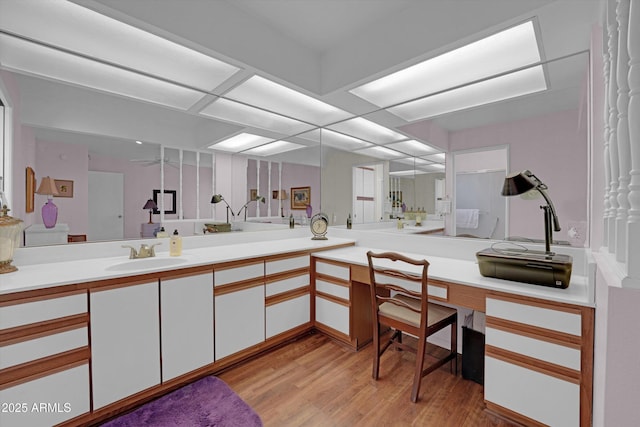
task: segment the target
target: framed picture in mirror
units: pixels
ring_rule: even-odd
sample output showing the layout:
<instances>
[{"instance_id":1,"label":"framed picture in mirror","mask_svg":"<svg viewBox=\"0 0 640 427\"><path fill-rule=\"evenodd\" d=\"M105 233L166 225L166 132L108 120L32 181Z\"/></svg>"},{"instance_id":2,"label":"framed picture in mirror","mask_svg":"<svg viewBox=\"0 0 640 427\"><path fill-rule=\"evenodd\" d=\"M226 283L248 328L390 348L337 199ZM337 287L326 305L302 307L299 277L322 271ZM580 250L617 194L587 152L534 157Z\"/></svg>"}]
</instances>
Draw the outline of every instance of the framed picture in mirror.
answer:
<instances>
[{"instance_id":1,"label":"framed picture in mirror","mask_svg":"<svg viewBox=\"0 0 640 427\"><path fill-rule=\"evenodd\" d=\"M56 189L58 193L57 197L62 197L73 198L73 185L75 183L71 180L64 180L54 179Z\"/></svg>"},{"instance_id":2,"label":"framed picture in mirror","mask_svg":"<svg viewBox=\"0 0 640 427\"><path fill-rule=\"evenodd\" d=\"M34 196L36 188L36 181L35 174L34 170L30 167L26 167L26 184L25 189L26 193L25 198L25 212L28 213L34 212Z\"/></svg>"},{"instance_id":3,"label":"framed picture in mirror","mask_svg":"<svg viewBox=\"0 0 640 427\"><path fill-rule=\"evenodd\" d=\"M306 209L306 206L311 203L310 194L310 187L299 187L295 188L293 186L290 190L291 194L291 209Z\"/></svg>"},{"instance_id":4,"label":"framed picture in mirror","mask_svg":"<svg viewBox=\"0 0 640 427\"><path fill-rule=\"evenodd\" d=\"M155 189L153 191L153 199L157 206L161 206L161 198L162 200L162 204L164 207L164 214L176 214L177 212L176 200L177 200L177 190L164 190L162 197L160 197L161 190ZM161 213L157 207L153 212L155 214Z\"/></svg>"}]
</instances>

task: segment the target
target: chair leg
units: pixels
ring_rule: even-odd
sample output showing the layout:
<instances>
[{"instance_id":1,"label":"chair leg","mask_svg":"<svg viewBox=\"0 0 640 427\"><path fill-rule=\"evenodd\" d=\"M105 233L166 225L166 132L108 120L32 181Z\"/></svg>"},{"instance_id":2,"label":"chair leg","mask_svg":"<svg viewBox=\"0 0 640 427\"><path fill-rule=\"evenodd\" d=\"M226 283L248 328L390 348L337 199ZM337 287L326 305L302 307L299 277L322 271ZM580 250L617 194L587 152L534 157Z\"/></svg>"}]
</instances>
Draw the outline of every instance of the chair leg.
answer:
<instances>
[{"instance_id":1,"label":"chair leg","mask_svg":"<svg viewBox=\"0 0 640 427\"><path fill-rule=\"evenodd\" d=\"M373 379L378 380L379 375L380 349L380 344L379 323L374 320L373 341L373 351L374 355L372 375Z\"/></svg>"},{"instance_id":2,"label":"chair leg","mask_svg":"<svg viewBox=\"0 0 640 427\"><path fill-rule=\"evenodd\" d=\"M454 357L451 361L450 371L456 375L458 374L458 368L457 345L457 318L451 325L451 339L450 350ZM455 366L455 372L453 371Z\"/></svg>"},{"instance_id":3,"label":"chair leg","mask_svg":"<svg viewBox=\"0 0 640 427\"><path fill-rule=\"evenodd\" d=\"M416 364L414 376L414 379L411 396L411 400L414 404L417 402L423 375L423 368L425 356L426 348L427 337L425 336L420 339L417 346L416 359Z\"/></svg>"}]
</instances>

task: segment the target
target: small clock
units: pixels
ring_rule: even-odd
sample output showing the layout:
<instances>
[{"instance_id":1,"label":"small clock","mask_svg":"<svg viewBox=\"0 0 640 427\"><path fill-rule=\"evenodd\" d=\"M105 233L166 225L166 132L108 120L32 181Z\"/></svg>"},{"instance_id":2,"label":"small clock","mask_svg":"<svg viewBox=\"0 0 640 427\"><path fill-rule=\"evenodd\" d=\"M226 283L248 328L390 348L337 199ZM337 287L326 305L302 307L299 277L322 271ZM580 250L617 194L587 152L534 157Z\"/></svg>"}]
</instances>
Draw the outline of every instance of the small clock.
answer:
<instances>
[{"instance_id":1,"label":"small clock","mask_svg":"<svg viewBox=\"0 0 640 427\"><path fill-rule=\"evenodd\" d=\"M310 227L312 232L314 236L311 240L327 240L326 234L328 227L328 216L323 213L319 213L312 216L310 223Z\"/></svg>"}]
</instances>

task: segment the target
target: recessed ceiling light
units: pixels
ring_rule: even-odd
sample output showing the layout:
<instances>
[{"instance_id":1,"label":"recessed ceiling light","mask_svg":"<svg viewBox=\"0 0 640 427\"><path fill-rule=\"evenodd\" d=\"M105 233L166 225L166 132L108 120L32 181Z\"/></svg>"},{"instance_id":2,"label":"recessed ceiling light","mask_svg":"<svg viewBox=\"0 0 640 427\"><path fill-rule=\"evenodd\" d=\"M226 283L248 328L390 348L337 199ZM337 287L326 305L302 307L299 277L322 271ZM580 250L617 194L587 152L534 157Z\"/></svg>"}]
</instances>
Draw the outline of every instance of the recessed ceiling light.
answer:
<instances>
[{"instance_id":1,"label":"recessed ceiling light","mask_svg":"<svg viewBox=\"0 0 640 427\"><path fill-rule=\"evenodd\" d=\"M294 143L282 140L279 140L244 151L243 150L243 154L262 156L268 156L282 153L306 147L303 145Z\"/></svg>"},{"instance_id":2,"label":"recessed ceiling light","mask_svg":"<svg viewBox=\"0 0 640 427\"><path fill-rule=\"evenodd\" d=\"M135 143L139 145L142 145L142 142L138 140L136 140Z\"/></svg>"},{"instance_id":3,"label":"recessed ceiling light","mask_svg":"<svg viewBox=\"0 0 640 427\"><path fill-rule=\"evenodd\" d=\"M239 68L141 29L101 14L72 2L64 1L18 1L16 2L4 2L0 16L0 27L8 31L55 46L166 79L204 90L210 91L232 76ZM51 22L55 22L55 32L51 27ZM54 64L58 62L48 62L49 67Z\"/></svg>"},{"instance_id":4,"label":"recessed ceiling light","mask_svg":"<svg viewBox=\"0 0 640 427\"><path fill-rule=\"evenodd\" d=\"M404 152L413 156L419 156L423 155L437 152L438 150L430 146L415 140L408 140L399 142L386 145L387 147L398 150Z\"/></svg>"},{"instance_id":5,"label":"recessed ceiling light","mask_svg":"<svg viewBox=\"0 0 640 427\"><path fill-rule=\"evenodd\" d=\"M355 151L359 154L363 154L383 159L389 159L407 156L404 154L399 152L385 147L375 146Z\"/></svg>"},{"instance_id":6,"label":"recessed ceiling light","mask_svg":"<svg viewBox=\"0 0 640 427\"><path fill-rule=\"evenodd\" d=\"M444 162L446 158L445 155L445 153L438 153L436 154L429 155L425 156L422 156L423 159L429 160L432 162Z\"/></svg>"},{"instance_id":7,"label":"recessed ceiling light","mask_svg":"<svg viewBox=\"0 0 640 427\"><path fill-rule=\"evenodd\" d=\"M521 24L404 69L353 89L350 92L380 107L386 108L396 104L493 76L539 62L541 60L533 22L528 21Z\"/></svg>"},{"instance_id":8,"label":"recessed ceiling light","mask_svg":"<svg viewBox=\"0 0 640 427\"><path fill-rule=\"evenodd\" d=\"M273 141L274 139L248 133L240 133L231 137L209 146L210 149L226 151L235 153L253 148Z\"/></svg>"},{"instance_id":9,"label":"recessed ceiling light","mask_svg":"<svg viewBox=\"0 0 640 427\"><path fill-rule=\"evenodd\" d=\"M48 48L5 35L0 34L0 62L4 68L18 72L36 75L55 80L62 81L110 93L133 98L184 110L188 109L202 97L201 92L135 73L113 66L106 65L89 59Z\"/></svg>"},{"instance_id":10,"label":"recessed ceiling light","mask_svg":"<svg viewBox=\"0 0 640 427\"><path fill-rule=\"evenodd\" d=\"M412 121L436 116L451 112L488 104L546 90L547 86L543 68L539 65L494 78L428 97L389 108L388 111L408 121Z\"/></svg>"},{"instance_id":11,"label":"recessed ceiling light","mask_svg":"<svg viewBox=\"0 0 640 427\"><path fill-rule=\"evenodd\" d=\"M225 97L262 108L282 115L320 126L347 118L351 114L312 97L259 76L255 75L250 78L227 93Z\"/></svg>"},{"instance_id":12,"label":"recessed ceiling light","mask_svg":"<svg viewBox=\"0 0 640 427\"><path fill-rule=\"evenodd\" d=\"M349 136L324 128L322 129L317 129L297 136L319 143L323 146L327 146L344 150L353 150L371 146L372 144L357 138Z\"/></svg>"},{"instance_id":13,"label":"recessed ceiling light","mask_svg":"<svg viewBox=\"0 0 640 427\"><path fill-rule=\"evenodd\" d=\"M300 133L313 128L313 126L293 119L236 102L220 98L201 110L199 114L244 125L289 135Z\"/></svg>"},{"instance_id":14,"label":"recessed ceiling light","mask_svg":"<svg viewBox=\"0 0 640 427\"><path fill-rule=\"evenodd\" d=\"M329 126L329 128L348 135L367 141L379 144L386 144L406 139L407 137L400 133L361 117L357 117Z\"/></svg>"}]
</instances>

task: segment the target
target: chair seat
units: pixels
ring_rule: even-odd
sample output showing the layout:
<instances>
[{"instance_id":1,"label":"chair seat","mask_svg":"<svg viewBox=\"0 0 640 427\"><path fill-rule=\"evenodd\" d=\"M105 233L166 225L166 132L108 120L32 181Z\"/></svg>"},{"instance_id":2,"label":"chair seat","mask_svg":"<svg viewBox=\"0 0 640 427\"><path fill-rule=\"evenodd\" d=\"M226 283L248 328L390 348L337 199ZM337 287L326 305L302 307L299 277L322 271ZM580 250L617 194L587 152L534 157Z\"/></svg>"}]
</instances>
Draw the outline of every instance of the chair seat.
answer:
<instances>
[{"instance_id":1,"label":"chair seat","mask_svg":"<svg viewBox=\"0 0 640 427\"><path fill-rule=\"evenodd\" d=\"M390 302L385 302L379 306L380 314L384 315L399 321L409 323L416 327L420 327L420 314L409 309ZM428 311L427 326L429 327L457 313L455 309L428 302ZM399 300L420 311L421 305L421 299L413 298L403 295L396 295L394 299Z\"/></svg>"}]
</instances>

